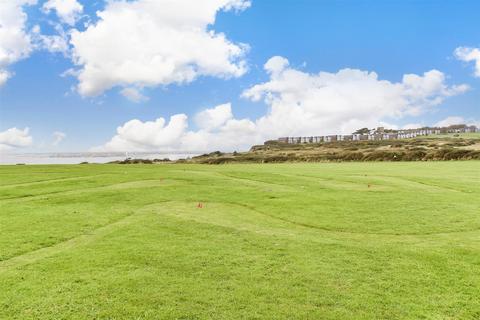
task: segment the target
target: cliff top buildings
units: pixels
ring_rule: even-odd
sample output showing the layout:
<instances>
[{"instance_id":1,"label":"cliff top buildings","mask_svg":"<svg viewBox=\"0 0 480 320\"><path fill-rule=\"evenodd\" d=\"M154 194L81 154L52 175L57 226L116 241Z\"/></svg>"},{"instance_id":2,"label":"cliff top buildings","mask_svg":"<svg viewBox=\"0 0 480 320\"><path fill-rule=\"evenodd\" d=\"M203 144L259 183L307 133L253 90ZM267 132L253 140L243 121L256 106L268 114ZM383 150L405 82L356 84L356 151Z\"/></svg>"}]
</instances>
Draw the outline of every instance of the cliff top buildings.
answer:
<instances>
[{"instance_id":1,"label":"cliff top buildings","mask_svg":"<svg viewBox=\"0 0 480 320\"><path fill-rule=\"evenodd\" d=\"M366 128L361 129L350 135L333 135L321 136L299 137L282 137L278 139L279 142L296 144L301 143L317 143L339 141L350 141L373 140L390 140L414 138L418 136L424 136L436 134L465 133L479 132L479 129L475 126L470 126L463 124L458 125L453 125L446 127L425 127L414 129L403 129L397 130L380 127L371 130Z\"/></svg>"}]
</instances>

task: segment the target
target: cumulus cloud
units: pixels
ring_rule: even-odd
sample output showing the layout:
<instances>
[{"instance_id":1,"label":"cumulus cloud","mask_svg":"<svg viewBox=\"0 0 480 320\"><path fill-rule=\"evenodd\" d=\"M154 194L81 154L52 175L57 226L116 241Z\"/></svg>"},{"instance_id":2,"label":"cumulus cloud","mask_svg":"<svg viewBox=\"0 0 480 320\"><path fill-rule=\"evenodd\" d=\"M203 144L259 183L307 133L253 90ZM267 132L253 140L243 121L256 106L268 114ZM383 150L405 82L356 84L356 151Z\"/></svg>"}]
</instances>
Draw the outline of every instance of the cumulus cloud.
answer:
<instances>
[{"instance_id":1,"label":"cumulus cloud","mask_svg":"<svg viewBox=\"0 0 480 320\"><path fill-rule=\"evenodd\" d=\"M407 116L417 116L439 104L446 98L465 92L468 88L466 85L450 86L445 83L445 75L437 70L426 71L423 75L409 74L404 75L401 82L392 82L385 80L381 80L375 72L364 71L356 69L342 69L335 73L321 72L314 74L307 73L288 67L288 61L281 57L273 57L265 65L265 69L270 75L270 80L247 89L243 94L244 97L256 101L263 99L270 108L267 115L257 121L258 129L264 131L264 136L328 134L338 132L349 133L360 127L370 127L381 124Z\"/></svg>"},{"instance_id":2,"label":"cumulus cloud","mask_svg":"<svg viewBox=\"0 0 480 320\"><path fill-rule=\"evenodd\" d=\"M144 102L149 100L149 98L143 95L139 89L130 87L132 88L125 88L120 91L121 96L122 95L131 101L137 103Z\"/></svg>"},{"instance_id":3,"label":"cumulus cloud","mask_svg":"<svg viewBox=\"0 0 480 320\"><path fill-rule=\"evenodd\" d=\"M214 150L224 150L228 151L248 149L252 144L262 142L263 138L257 130L256 123L248 119L235 119L232 112L230 103L226 103L200 112L193 118L199 130L186 132L179 144L173 146L181 150L194 151L199 150L203 151Z\"/></svg>"},{"instance_id":4,"label":"cumulus cloud","mask_svg":"<svg viewBox=\"0 0 480 320\"><path fill-rule=\"evenodd\" d=\"M233 43L222 33L216 32L212 29L217 13L222 10L245 10L251 2L242 0L209 0L201 1L179 0L152 1L147 0L135 1L109 1L105 9L96 13L99 20L84 31L73 30L71 40L73 59L78 68L78 92L84 96L96 96L115 86L142 88L163 85L188 83L200 76L211 76L224 78L242 76L246 71L246 63L243 57L247 49L246 45Z\"/></svg>"},{"instance_id":5,"label":"cumulus cloud","mask_svg":"<svg viewBox=\"0 0 480 320\"><path fill-rule=\"evenodd\" d=\"M211 130L216 129L225 124L229 120L233 118L231 110L231 103L226 103L211 109L207 109L203 111L198 113L195 118L195 121L198 127L205 130Z\"/></svg>"},{"instance_id":6,"label":"cumulus cloud","mask_svg":"<svg viewBox=\"0 0 480 320\"><path fill-rule=\"evenodd\" d=\"M264 68L268 73L273 75L277 75L284 70L289 66L289 62L286 58L279 56L275 56L271 58L265 63Z\"/></svg>"},{"instance_id":7,"label":"cumulus cloud","mask_svg":"<svg viewBox=\"0 0 480 320\"><path fill-rule=\"evenodd\" d=\"M475 77L480 77L480 48L462 47L460 47L455 50L454 54L457 59L461 61L468 62L473 62L474 64L474 73Z\"/></svg>"},{"instance_id":8,"label":"cumulus cloud","mask_svg":"<svg viewBox=\"0 0 480 320\"><path fill-rule=\"evenodd\" d=\"M53 139L54 139L52 143L53 146L57 146L58 145L66 138L66 134L62 132L58 131L57 131L53 133Z\"/></svg>"},{"instance_id":9,"label":"cumulus cloud","mask_svg":"<svg viewBox=\"0 0 480 320\"><path fill-rule=\"evenodd\" d=\"M187 127L187 116L183 114L179 114L171 117L168 124L164 118L159 118L154 121L149 121L143 122L137 119L131 120L127 122L123 125L117 128L117 134L107 143L104 146L92 149L95 151L131 151L129 150L142 151L153 150L163 148L167 150L173 145L178 144L179 140L184 134Z\"/></svg>"},{"instance_id":10,"label":"cumulus cloud","mask_svg":"<svg viewBox=\"0 0 480 320\"><path fill-rule=\"evenodd\" d=\"M76 0L50 0L45 2L42 8L47 13L51 12L52 10L56 12L56 14L62 22L67 24L73 26L79 18L83 11L83 6Z\"/></svg>"},{"instance_id":11,"label":"cumulus cloud","mask_svg":"<svg viewBox=\"0 0 480 320\"><path fill-rule=\"evenodd\" d=\"M234 119L229 102L203 111L194 117L199 130L188 130L188 119L186 115L180 114L172 116L168 122L163 118L159 118L154 121L148 121L132 120L117 128L117 133L111 140L104 145L92 149L92 151L149 151L153 150L172 151L203 151L215 149L228 150L235 148L245 149L252 145L252 141L260 142L261 138L256 130L255 123L247 119Z\"/></svg>"},{"instance_id":12,"label":"cumulus cloud","mask_svg":"<svg viewBox=\"0 0 480 320\"><path fill-rule=\"evenodd\" d=\"M7 68L12 64L29 56L33 48L30 35L26 29L26 24L27 16L23 9L24 5L31 5L36 4L36 0L10 0L6 1L0 1L0 87L13 75Z\"/></svg>"},{"instance_id":13,"label":"cumulus cloud","mask_svg":"<svg viewBox=\"0 0 480 320\"><path fill-rule=\"evenodd\" d=\"M0 133L0 151L11 150L17 148L26 147L31 145L33 141L32 137L29 134L29 127L25 128L22 130L15 127L6 130Z\"/></svg>"},{"instance_id":14,"label":"cumulus cloud","mask_svg":"<svg viewBox=\"0 0 480 320\"><path fill-rule=\"evenodd\" d=\"M168 126L175 122L173 117L181 117L181 125L175 125L175 135L164 133L165 121L162 117L153 122L130 121L117 130L117 134L106 144L96 150L120 151L139 150L171 150L194 151L221 150L227 151L248 149L251 145L282 136L318 135L342 133L350 133L359 128L383 125L390 128L397 128L392 122L406 116L416 116L433 108L449 97L462 93L468 89L466 85L452 86L445 84L445 75L437 70L428 71L422 75L406 74L400 82L381 81L376 73L352 69L344 69L334 73L321 72L317 74L309 74L289 67L288 59L280 57L274 57L265 64L265 70L270 76L269 81L255 85L243 92L243 97L256 101L263 100L268 107L266 114L256 120L244 119L235 119L229 102L200 112L193 117L198 130L189 130L187 115L179 115L172 117Z\"/></svg>"}]
</instances>

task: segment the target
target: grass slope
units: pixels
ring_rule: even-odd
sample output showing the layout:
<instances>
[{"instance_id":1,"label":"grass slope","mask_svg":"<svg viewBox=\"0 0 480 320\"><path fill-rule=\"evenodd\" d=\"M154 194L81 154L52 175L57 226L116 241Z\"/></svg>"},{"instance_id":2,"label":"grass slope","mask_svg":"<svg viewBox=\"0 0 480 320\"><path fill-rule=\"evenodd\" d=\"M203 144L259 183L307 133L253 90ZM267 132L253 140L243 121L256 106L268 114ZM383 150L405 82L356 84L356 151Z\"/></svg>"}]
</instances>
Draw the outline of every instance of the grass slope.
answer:
<instances>
[{"instance_id":1,"label":"grass slope","mask_svg":"<svg viewBox=\"0 0 480 320\"><path fill-rule=\"evenodd\" d=\"M1 166L0 172L0 319L454 319L479 319L480 313L480 161L451 162L345 163L205 166L201 165L88 165L66 166Z\"/></svg>"},{"instance_id":2,"label":"grass slope","mask_svg":"<svg viewBox=\"0 0 480 320\"><path fill-rule=\"evenodd\" d=\"M461 134L432 135L409 139L366 141L341 141L322 143L313 143L291 144L281 143L275 140L266 142L262 145L253 146L248 152L223 153L218 151L201 155L182 162L188 162L208 164L239 163L270 163L293 162L340 162L345 161L349 162L356 161L411 161L480 160L480 133L465 133Z\"/></svg>"}]
</instances>

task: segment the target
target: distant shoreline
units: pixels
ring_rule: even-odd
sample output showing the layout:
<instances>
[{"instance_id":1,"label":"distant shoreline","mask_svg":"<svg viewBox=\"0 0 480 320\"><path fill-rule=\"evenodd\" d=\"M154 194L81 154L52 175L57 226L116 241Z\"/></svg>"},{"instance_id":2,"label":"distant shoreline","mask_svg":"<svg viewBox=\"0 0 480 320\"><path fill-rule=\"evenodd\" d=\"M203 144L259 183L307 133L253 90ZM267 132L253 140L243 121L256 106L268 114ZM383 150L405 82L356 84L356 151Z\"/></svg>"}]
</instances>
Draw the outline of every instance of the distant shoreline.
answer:
<instances>
[{"instance_id":1,"label":"distant shoreline","mask_svg":"<svg viewBox=\"0 0 480 320\"><path fill-rule=\"evenodd\" d=\"M196 153L182 152L184 153L152 152L105 153L73 152L71 153L0 153L0 165L6 165L27 164L31 165L40 164L78 164L84 162L102 164L115 161L122 161L128 158L139 158L152 160L155 159L167 159L174 160L190 158L201 154L200 152Z\"/></svg>"}]
</instances>

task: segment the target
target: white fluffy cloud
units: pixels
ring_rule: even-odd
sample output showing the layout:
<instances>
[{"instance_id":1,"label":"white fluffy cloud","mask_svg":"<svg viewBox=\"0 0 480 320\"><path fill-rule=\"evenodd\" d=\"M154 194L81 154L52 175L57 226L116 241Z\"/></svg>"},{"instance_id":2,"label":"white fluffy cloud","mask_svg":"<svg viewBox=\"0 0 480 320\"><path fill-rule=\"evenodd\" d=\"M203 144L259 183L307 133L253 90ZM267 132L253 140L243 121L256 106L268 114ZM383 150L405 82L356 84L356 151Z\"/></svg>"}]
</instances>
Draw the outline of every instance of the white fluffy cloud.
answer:
<instances>
[{"instance_id":1,"label":"white fluffy cloud","mask_svg":"<svg viewBox=\"0 0 480 320\"><path fill-rule=\"evenodd\" d=\"M226 36L211 29L219 10L242 10L249 6L249 1L241 0L207 0L203 1L175 0L153 1L145 0L135 1L110 1L104 10L97 12L98 22L89 26L84 32L75 30L71 34L73 61L78 67L78 92L84 96L96 96L115 86L130 87L150 87L175 83L189 83L199 76L238 77L246 72L246 64L243 57L247 49L245 45L232 43Z\"/></svg>"},{"instance_id":2,"label":"white fluffy cloud","mask_svg":"<svg viewBox=\"0 0 480 320\"><path fill-rule=\"evenodd\" d=\"M248 119L235 119L232 113L230 102L199 112L194 118L199 130L186 132L178 145L172 145L180 150L193 151L223 150L225 151L242 150L248 149L252 144L261 143L263 138L257 129L256 123Z\"/></svg>"},{"instance_id":3,"label":"white fluffy cloud","mask_svg":"<svg viewBox=\"0 0 480 320\"><path fill-rule=\"evenodd\" d=\"M460 47L456 49L454 53L457 59L466 62L473 62L474 64L474 74L476 77L480 77L480 48Z\"/></svg>"},{"instance_id":4,"label":"white fluffy cloud","mask_svg":"<svg viewBox=\"0 0 480 320\"><path fill-rule=\"evenodd\" d=\"M160 118L153 122L130 121L117 129L117 135L109 142L96 150L120 151L139 150L171 150L194 151L223 150L227 151L248 149L251 145L282 136L317 135L343 133L350 133L361 127L374 127L380 125L395 128L389 121L399 119L405 116L414 116L419 115L441 103L445 98L459 94L468 89L466 85L450 86L445 83L445 75L439 71L433 70L420 75L410 74L404 75L401 82L392 82L378 79L377 73L351 69L344 69L334 73L321 72L317 74L310 74L290 68L287 59L280 57L273 57L265 65L265 69L270 76L270 80L247 89L242 96L257 101L263 99L269 108L265 115L254 121L247 119L235 119L229 103L199 112L194 118L198 129L189 131L187 117L183 114L172 117L168 126L175 126L175 134L165 132L165 119ZM179 117L181 125L175 125L174 117Z\"/></svg>"},{"instance_id":5,"label":"white fluffy cloud","mask_svg":"<svg viewBox=\"0 0 480 320\"><path fill-rule=\"evenodd\" d=\"M401 82L392 82L380 79L376 73L354 69L343 69L335 73L321 72L317 74L310 74L288 67L288 61L281 57L273 57L265 65L265 69L270 75L270 81L251 87L243 93L244 97L257 101L263 99L270 109L266 116L260 118L257 122L258 129L262 131L264 136L274 137L284 135L307 135L324 134L340 132L349 133L360 127L370 127L381 124L386 124L390 121L409 115L416 116L441 103L445 98L459 94L469 89L466 85L454 86L448 86L445 82L445 76L442 72L435 70L427 71L423 75L409 74L404 75Z\"/></svg>"},{"instance_id":6,"label":"white fluffy cloud","mask_svg":"<svg viewBox=\"0 0 480 320\"><path fill-rule=\"evenodd\" d=\"M228 104L223 104L211 109L207 109L203 111L198 113L195 118L195 121L198 127L205 130L209 130L216 129L220 127L225 124L229 120L233 118L231 110L231 103L226 103Z\"/></svg>"},{"instance_id":7,"label":"white fluffy cloud","mask_svg":"<svg viewBox=\"0 0 480 320\"><path fill-rule=\"evenodd\" d=\"M286 58L279 56L275 56L271 58L265 63L264 68L268 73L274 76L278 76L278 74L284 70L289 66L289 62Z\"/></svg>"},{"instance_id":8,"label":"white fluffy cloud","mask_svg":"<svg viewBox=\"0 0 480 320\"><path fill-rule=\"evenodd\" d=\"M195 121L199 129L195 131L188 131L188 120L186 115L180 114L172 116L168 124L164 118L159 118L154 121L146 121L132 120L117 128L117 133L107 144L92 149L92 151L149 151L154 150L171 151L178 150L187 151L224 150L245 149L251 146L252 141L259 143L262 137L257 133L255 123L247 119L238 120L234 118L231 109L231 105L227 103L202 111L195 116Z\"/></svg>"},{"instance_id":9,"label":"white fluffy cloud","mask_svg":"<svg viewBox=\"0 0 480 320\"><path fill-rule=\"evenodd\" d=\"M167 125L165 118L159 118L154 121L149 121L143 122L136 119L128 121L124 125L117 128L117 134L107 143L102 147L92 149L98 151L102 150L107 151L143 151L161 149L170 149L172 145L178 144L179 140L184 134L187 127L187 116L183 114L179 114L171 117Z\"/></svg>"},{"instance_id":10,"label":"white fluffy cloud","mask_svg":"<svg viewBox=\"0 0 480 320\"><path fill-rule=\"evenodd\" d=\"M26 147L31 145L33 141L32 137L29 134L29 128L25 128L22 130L14 127L6 130L7 131L0 132L0 151L11 150L17 148Z\"/></svg>"},{"instance_id":11,"label":"white fluffy cloud","mask_svg":"<svg viewBox=\"0 0 480 320\"><path fill-rule=\"evenodd\" d=\"M66 138L66 134L62 132L58 131L57 131L53 133L53 139L54 139L52 143L53 146L57 146L58 145Z\"/></svg>"},{"instance_id":12,"label":"white fluffy cloud","mask_svg":"<svg viewBox=\"0 0 480 320\"><path fill-rule=\"evenodd\" d=\"M43 4L43 10L47 13L54 10L61 21L69 25L73 26L81 15L83 11L83 6L76 0L50 0Z\"/></svg>"},{"instance_id":13,"label":"white fluffy cloud","mask_svg":"<svg viewBox=\"0 0 480 320\"><path fill-rule=\"evenodd\" d=\"M31 38L26 28L26 24L27 16L23 10L23 6L36 4L36 0L7 0L5 1L0 1L0 86L2 86L12 75L8 68L12 64L29 56L32 50Z\"/></svg>"}]
</instances>

